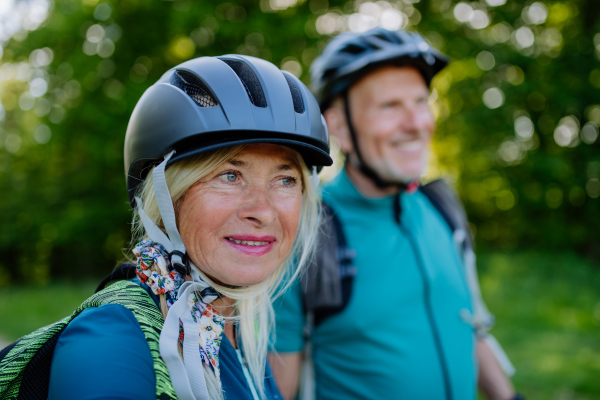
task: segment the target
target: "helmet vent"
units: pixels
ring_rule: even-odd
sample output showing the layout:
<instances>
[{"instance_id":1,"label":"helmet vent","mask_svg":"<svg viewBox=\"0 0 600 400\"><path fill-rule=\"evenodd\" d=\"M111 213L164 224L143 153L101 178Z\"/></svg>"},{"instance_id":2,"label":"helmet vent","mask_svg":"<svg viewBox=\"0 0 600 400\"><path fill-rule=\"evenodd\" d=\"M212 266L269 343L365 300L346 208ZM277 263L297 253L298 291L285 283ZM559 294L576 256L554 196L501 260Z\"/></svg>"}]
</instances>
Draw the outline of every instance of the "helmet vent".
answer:
<instances>
[{"instance_id":1,"label":"helmet vent","mask_svg":"<svg viewBox=\"0 0 600 400\"><path fill-rule=\"evenodd\" d=\"M365 51L365 47L353 44L349 44L341 50L340 49L340 53L344 53L359 54Z\"/></svg>"},{"instance_id":2,"label":"helmet vent","mask_svg":"<svg viewBox=\"0 0 600 400\"><path fill-rule=\"evenodd\" d=\"M258 107L265 108L267 107L266 99L261 85L254 71L246 64L240 61L228 59L220 59L224 62L234 71L241 81L245 89L252 104Z\"/></svg>"},{"instance_id":3,"label":"helmet vent","mask_svg":"<svg viewBox=\"0 0 600 400\"><path fill-rule=\"evenodd\" d=\"M215 99L209 93L203 82L193 74L185 71L175 71L170 80L170 84L182 90L193 99L196 104L201 107L213 107L218 105Z\"/></svg>"},{"instance_id":4,"label":"helmet vent","mask_svg":"<svg viewBox=\"0 0 600 400\"><path fill-rule=\"evenodd\" d=\"M297 86L292 77L287 74L284 74L290 90L292 96L294 109L296 113L304 113L304 106L301 94Z\"/></svg>"}]
</instances>

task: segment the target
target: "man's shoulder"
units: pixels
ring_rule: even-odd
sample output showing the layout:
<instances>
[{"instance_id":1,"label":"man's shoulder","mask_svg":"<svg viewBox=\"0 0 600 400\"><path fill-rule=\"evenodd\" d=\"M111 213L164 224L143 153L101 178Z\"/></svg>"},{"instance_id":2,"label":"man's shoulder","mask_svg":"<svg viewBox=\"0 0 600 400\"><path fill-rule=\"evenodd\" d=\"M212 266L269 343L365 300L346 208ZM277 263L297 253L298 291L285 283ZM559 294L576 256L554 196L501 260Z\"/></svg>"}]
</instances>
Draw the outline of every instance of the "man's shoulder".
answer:
<instances>
[{"instance_id":1,"label":"man's shoulder","mask_svg":"<svg viewBox=\"0 0 600 400\"><path fill-rule=\"evenodd\" d=\"M424 195L435 209L441 216L452 232L456 232L461 231L464 235L463 240L465 240L464 245L472 249L474 245L466 212L458 193L445 179L438 179L420 187L419 191Z\"/></svg>"},{"instance_id":2,"label":"man's shoulder","mask_svg":"<svg viewBox=\"0 0 600 400\"><path fill-rule=\"evenodd\" d=\"M340 182L342 177L343 171L342 171L326 183L322 185L321 190L321 194L324 202L327 203L335 202L336 197L342 194L342 188Z\"/></svg>"}]
</instances>

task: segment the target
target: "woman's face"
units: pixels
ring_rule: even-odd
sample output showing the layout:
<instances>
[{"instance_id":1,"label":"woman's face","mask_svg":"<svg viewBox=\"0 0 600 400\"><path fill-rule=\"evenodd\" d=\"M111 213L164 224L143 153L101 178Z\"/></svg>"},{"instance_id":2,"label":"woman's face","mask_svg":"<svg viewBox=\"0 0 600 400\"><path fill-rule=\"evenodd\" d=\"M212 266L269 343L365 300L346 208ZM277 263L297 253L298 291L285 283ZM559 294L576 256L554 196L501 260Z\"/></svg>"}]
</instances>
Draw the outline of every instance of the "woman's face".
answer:
<instances>
[{"instance_id":1,"label":"woman's face","mask_svg":"<svg viewBox=\"0 0 600 400\"><path fill-rule=\"evenodd\" d=\"M291 250L296 237L302 204L302 182L300 169L290 148L272 144L251 144L231 159L225 162L200 182L190 188L179 205L178 226L189 257L196 266L213 279L221 283L234 286L246 286L262 282L284 262Z\"/></svg>"}]
</instances>

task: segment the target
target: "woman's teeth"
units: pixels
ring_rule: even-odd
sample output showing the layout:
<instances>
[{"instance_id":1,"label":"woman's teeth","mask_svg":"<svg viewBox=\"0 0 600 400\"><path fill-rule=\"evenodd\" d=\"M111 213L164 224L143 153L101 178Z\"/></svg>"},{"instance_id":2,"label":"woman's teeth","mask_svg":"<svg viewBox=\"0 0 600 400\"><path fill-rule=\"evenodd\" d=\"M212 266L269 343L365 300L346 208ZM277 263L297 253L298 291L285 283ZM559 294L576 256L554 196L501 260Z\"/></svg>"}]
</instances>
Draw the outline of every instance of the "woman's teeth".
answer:
<instances>
[{"instance_id":1,"label":"woman's teeth","mask_svg":"<svg viewBox=\"0 0 600 400\"><path fill-rule=\"evenodd\" d=\"M252 241L236 240L229 238L227 238L228 240L237 244L240 244L253 246L257 246L269 244L269 242L267 241Z\"/></svg>"}]
</instances>

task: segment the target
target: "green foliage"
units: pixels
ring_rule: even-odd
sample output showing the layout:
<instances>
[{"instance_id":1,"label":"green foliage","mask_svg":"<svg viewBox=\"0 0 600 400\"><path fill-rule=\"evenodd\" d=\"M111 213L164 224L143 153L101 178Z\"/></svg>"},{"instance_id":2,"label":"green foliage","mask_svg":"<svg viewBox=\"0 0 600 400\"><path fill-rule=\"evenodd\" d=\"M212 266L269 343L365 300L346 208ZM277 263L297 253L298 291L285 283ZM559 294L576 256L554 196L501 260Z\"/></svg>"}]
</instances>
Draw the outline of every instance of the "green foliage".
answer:
<instances>
[{"instance_id":1,"label":"green foliage","mask_svg":"<svg viewBox=\"0 0 600 400\"><path fill-rule=\"evenodd\" d=\"M587 79L597 69L600 52L593 45L600 43L598 3L591 1L508 2L504 5L487 10L492 23L484 29L475 29L457 22L458 7L447 1L431 1L417 29L437 41L437 45L456 61L437 79L439 123L437 149L441 169L458 177L458 187L478 234L478 242L485 247L503 248L574 249L596 258L600 255L600 244L595 232L600 220L599 187L600 163L597 140L588 140L595 136L600 119L598 103L598 87ZM485 105L485 99L494 100L493 94L503 96L503 105L493 109ZM531 23L538 15L539 10L547 10L547 17L542 24ZM531 46L523 47L525 33L532 33L535 40Z\"/></svg>"},{"instance_id":2,"label":"green foliage","mask_svg":"<svg viewBox=\"0 0 600 400\"><path fill-rule=\"evenodd\" d=\"M432 100L439 124L435 145L436 155L430 175L449 174L455 178L483 248L569 248L598 258L600 252L596 229L600 222L600 159L597 140L592 140L600 123L599 90L600 86L598 2L581 0L536 2L492 0L460 4L455 0L398 0L374 3L333 0L237 0L208 2L120 0L54 0L46 21L36 30L19 32L4 45L0 75L0 228L0 285L19 278L43 282L51 276L98 276L107 273L121 257L131 234L121 154L129 115L143 91L171 67L191 57L239 53L265 58L307 80L309 65L332 36L346 29L363 29L378 21L385 26L401 26L423 33L433 45L450 55L454 62L434 82Z\"/></svg>"},{"instance_id":3,"label":"green foliage","mask_svg":"<svg viewBox=\"0 0 600 400\"><path fill-rule=\"evenodd\" d=\"M76 283L66 281L62 282L55 282L49 285L29 286L14 286L3 288L0 292L0 319L2 323L0 330L1 339L12 341L37 329L55 322L67 316L71 315L82 302L93 294L98 282L88 281Z\"/></svg>"},{"instance_id":4,"label":"green foliage","mask_svg":"<svg viewBox=\"0 0 600 400\"><path fill-rule=\"evenodd\" d=\"M481 287L488 306L497 318L493 333L504 348L517 370L513 380L517 390L521 391L530 399L596 399L600 393L600 385L597 378L600 371L600 351L598 345L600 330L600 296L597 290L600 284L600 276L589 262L574 254L541 253L521 253L513 254L491 253L479 257Z\"/></svg>"}]
</instances>

